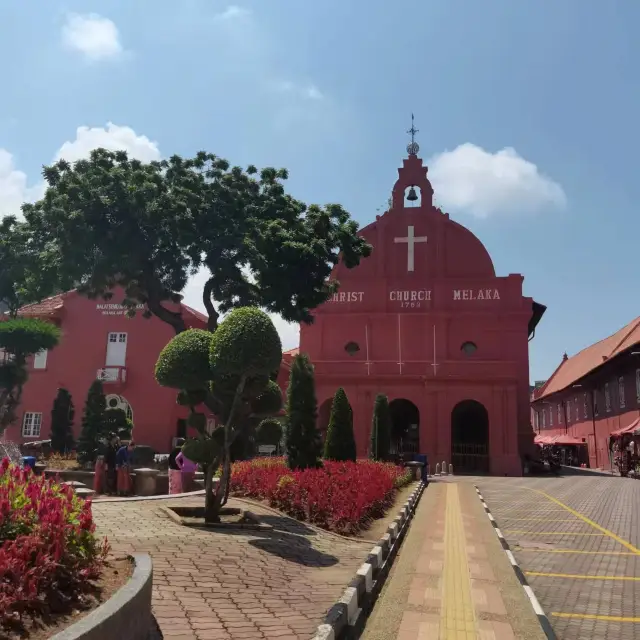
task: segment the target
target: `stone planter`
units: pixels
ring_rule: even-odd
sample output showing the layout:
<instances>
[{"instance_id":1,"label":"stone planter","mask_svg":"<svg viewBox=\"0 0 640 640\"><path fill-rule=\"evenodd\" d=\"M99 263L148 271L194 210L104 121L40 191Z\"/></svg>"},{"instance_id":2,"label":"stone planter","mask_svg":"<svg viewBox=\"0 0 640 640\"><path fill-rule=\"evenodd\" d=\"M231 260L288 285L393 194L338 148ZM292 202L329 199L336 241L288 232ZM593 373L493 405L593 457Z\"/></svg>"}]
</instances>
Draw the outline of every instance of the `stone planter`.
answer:
<instances>
[{"instance_id":1,"label":"stone planter","mask_svg":"<svg viewBox=\"0 0 640 640\"><path fill-rule=\"evenodd\" d=\"M154 496L157 494L157 478L160 470L148 468L135 468L134 491L135 495L143 497Z\"/></svg>"},{"instance_id":2,"label":"stone planter","mask_svg":"<svg viewBox=\"0 0 640 640\"><path fill-rule=\"evenodd\" d=\"M147 640L152 628L151 600L152 596L152 558L146 554L134 554L135 569L131 579L108 600L99 607L61 632L51 637L50 640L103 640L107 639L130 640Z\"/></svg>"}]
</instances>

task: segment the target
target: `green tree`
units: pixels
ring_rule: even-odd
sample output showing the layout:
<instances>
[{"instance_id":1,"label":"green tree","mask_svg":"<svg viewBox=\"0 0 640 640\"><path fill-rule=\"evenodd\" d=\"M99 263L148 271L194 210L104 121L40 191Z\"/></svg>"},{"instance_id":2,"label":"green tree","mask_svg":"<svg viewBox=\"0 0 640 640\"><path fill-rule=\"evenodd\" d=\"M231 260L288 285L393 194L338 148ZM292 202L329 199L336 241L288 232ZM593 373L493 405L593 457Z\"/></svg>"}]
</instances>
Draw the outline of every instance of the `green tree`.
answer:
<instances>
[{"instance_id":1,"label":"green tree","mask_svg":"<svg viewBox=\"0 0 640 640\"><path fill-rule=\"evenodd\" d=\"M336 392L333 400L325 444L324 455L325 459L340 461L356 461L356 445L353 427L353 412L345 392L343 388L339 388Z\"/></svg>"},{"instance_id":2,"label":"green tree","mask_svg":"<svg viewBox=\"0 0 640 640\"><path fill-rule=\"evenodd\" d=\"M197 437L188 439L183 448L185 456L205 467L205 518L209 523L219 520L220 510L228 496L231 467L232 447L237 438L245 436L256 421L279 412L282 407L282 395L277 383L270 378L279 368L282 356L281 342L275 327L267 314L254 306L232 310L214 332L192 329L178 334L165 346L158 359L155 371L156 379L161 385L181 389L177 400L190 409L188 424L197 431ZM206 430L206 415L198 410L202 403L217 416L221 424L209 435ZM213 477L220 467L222 471L220 481L215 487Z\"/></svg>"},{"instance_id":3,"label":"green tree","mask_svg":"<svg viewBox=\"0 0 640 640\"><path fill-rule=\"evenodd\" d=\"M375 399L372 424L370 451L370 455L373 460L386 460L390 452L392 423L388 400L387 396L383 394L378 394Z\"/></svg>"},{"instance_id":4,"label":"green tree","mask_svg":"<svg viewBox=\"0 0 640 640\"><path fill-rule=\"evenodd\" d=\"M106 400L102 382L99 380L94 380L89 389L83 412L82 421L82 427L78 441L77 450L78 461L82 464L95 461L102 440L106 434L105 422Z\"/></svg>"},{"instance_id":5,"label":"green tree","mask_svg":"<svg viewBox=\"0 0 640 640\"><path fill-rule=\"evenodd\" d=\"M261 445L267 445L278 446L282 439L283 431L281 421L275 418L264 418L259 424L256 430L256 441Z\"/></svg>"},{"instance_id":6,"label":"green tree","mask_svg":"<svg viewBox=\"0 0 640 640\"><path fill-rule=\"evenodd\" d=\"M111 298L111 289L118 284L126 290L123 303L134 316L136 303L144 304L147 318L152 314L171 325L178 334L186 329L180 313L165 303L178 301L190 275L203 266L209 274L202 291L202 300L208 314L210 332L217 328L219 315L237 307L256 306L281 315L285 320L310 323L313 319L311 310L328 300L339 284L330 278L332 268L340 259L349 269L358 265L361 258L369 256L372 248L357 233L357 224L340 205L308 206L285 193L286 170L231 167L225 160L203 151L190 160L175 156L160 162L145 163L129 158L124 151L93 150L89 159L70 164L62 159L42 172L49 187L42 201L22 206L32 237L41 254L55 261L55 272L60 282L75 282L79 291L91 297Z\"/></svg>"},{"instance_id":7,"label":"green tree","mask_svg":"<svg viewBox=\"0 0 640 640\"><path fill-rule=\"evenodd\" d=\"M287 399L285 423L285 442L288 464L291 469L317 468L321 465L322 447L321 437L317 428L317 404L313 366L306 354L298 354L293 359L291 366L289 384L287 390Z\"/></svg>"},{"instance_id":8,"label":"green tree","mask_svg":"<svg viewBox=\"0 0 640 640\"><path fill-rule=\"evenodd\" d=\"M114 433L119 436L122 440L129 440L133 429L133 424L131 420L127 418L126 412L120 408L107 408L104 414L104 433Z\"/></svg>"},{"instance_id":9,"label":"green tree","mask_svg":"<svg viewBox=\"0 0 640 640\"><path fill-rule=\"evenodd\" d=\"M51 447L53 451L60 453L65 453L72 450L74 446L73 429L73 423L75 415L75 410L71 395L67 389L59 388L53 404L51 415Z\"/></svg>"},{"instance_id":10,"label":"green tree","mask_svg":"<svg viewBox=\"0 0 640 640\"><path fill-rule=\"evenodd\" d=\"M58 344L61 334L59 328L51 323L34 318L11 318L0 322L0 435L16 418L16 410L20 403L23 387L28 379L28 358L43 350L53 349Z\"/></svg>"}]
</instances>

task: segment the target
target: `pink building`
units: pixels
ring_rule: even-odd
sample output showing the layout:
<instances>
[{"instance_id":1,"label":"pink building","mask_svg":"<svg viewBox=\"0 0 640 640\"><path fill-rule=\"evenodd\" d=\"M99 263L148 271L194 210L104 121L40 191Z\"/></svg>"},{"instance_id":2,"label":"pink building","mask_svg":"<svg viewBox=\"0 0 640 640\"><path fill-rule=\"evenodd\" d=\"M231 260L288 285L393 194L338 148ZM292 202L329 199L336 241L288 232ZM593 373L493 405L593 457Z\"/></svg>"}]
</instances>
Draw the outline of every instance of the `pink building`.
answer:
<instances>
[{"instance_id":1,"label":"pink building","mask_svg":"<svg viewBox=\"0 0 640 640\"><path fill-rule=\"evenodd\" d=\"M560 364L545 384L533 391L531 401L532 423L536 432L543 436L570 435L580 439L587 444L590 464L592 468L610 469L609 440L611 432L627 427L640 416L640 317L636 319L611 336L584 349L570 358L565 354Z\"/></svg>"},{"instance_id":2,"label":"pink building","mask_svg":"<svg viewBox=\"0 0 640 640\"><path fill-rule=\"evenodd\" d=\"M71 393L76 410L74 433L76 439L80 432L82 412L89 387L97 377L103 381L108 406L123 408L134 421L134 438L141 444L149 445L159 452L169 452L173 437L185 436L186 430L186 411L176 403L176 391L158 385L154 377L155 364L159 353L174 335L173 328L154 317L145 320L139 312L134 318L128 318L118 301L124 296L116 291L112 302L88 299L72 290L23 308L19 315L43 318L58 325L62 332L61 342L55 349L36 355L29 366L29 380L25 386L19 410L19 422L7 429L4 438L18 443L49 438L52 405L58 388L64 387ZM181 305L183 315L189 327L206 328L206 317L185 305Z\"/></svg>"}]
</instances>

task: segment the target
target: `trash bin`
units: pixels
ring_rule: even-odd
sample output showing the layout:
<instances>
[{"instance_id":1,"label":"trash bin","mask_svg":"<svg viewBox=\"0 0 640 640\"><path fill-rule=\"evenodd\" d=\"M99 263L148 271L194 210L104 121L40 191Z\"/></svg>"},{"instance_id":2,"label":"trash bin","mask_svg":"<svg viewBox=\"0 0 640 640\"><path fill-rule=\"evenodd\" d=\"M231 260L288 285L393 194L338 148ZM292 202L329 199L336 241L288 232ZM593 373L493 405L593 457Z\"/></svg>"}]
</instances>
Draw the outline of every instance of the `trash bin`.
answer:
<instances>
[{"instance_id":1,"label":"trash bin","mask_svg":"<svg viewBox=\"0 0 640 640\"><path fill-rule=\"evenodd\" d=\"M417 454L415 457L416 461L423 464L421 472L422 474L421 480L425 483L429 482L428 481L428 459L426 454Z\"/></svg>"},{"instance_id":2,"label":"trash bin","mask_svg":"<svg viewBox=\"0 0 640 640\"><path fill-rule=\"evenodd\" d=\"M36 463L36 457L34 456L25 456L21 458L23 468L24 467L28 467L34 470Z\"/></svg>"}]
</instances>

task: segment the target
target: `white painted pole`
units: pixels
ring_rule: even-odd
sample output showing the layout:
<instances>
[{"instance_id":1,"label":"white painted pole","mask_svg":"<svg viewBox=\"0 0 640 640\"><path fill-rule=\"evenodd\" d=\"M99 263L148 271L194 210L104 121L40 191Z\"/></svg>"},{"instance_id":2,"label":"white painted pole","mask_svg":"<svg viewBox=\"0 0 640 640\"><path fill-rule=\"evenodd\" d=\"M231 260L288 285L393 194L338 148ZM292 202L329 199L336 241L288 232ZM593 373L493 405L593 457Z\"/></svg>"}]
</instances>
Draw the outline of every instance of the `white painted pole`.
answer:
<instances>
[{"instance_id":1,"label":"white painted pole","mask_svg":"<svg viewBox=\"0 0 640 640\"><path fill-rule=\"evenodd\" d=\"M449 467L449 475L453 475L453 466L450 462Z\"/></svg>"},{"instance_id":2,"label":"white painted pole","mask_svg":"<svg viewBox=\"0 0 640 640\"><path fill-rule=\"evenodd\" d=\"M437 463L435 469L435 474L436 476L440 475L440 463Z\"/></svg>"},{"instance_id":3,"label":"white painted pole","mask_svg":"<svg viewBox=\"0 0 640 640\"><path fill-rule=\"evenodd\" d=\"M446 461L443 461L442 464L442 475L447 475L447 468Z\"/></svg>"}]
</instances>

